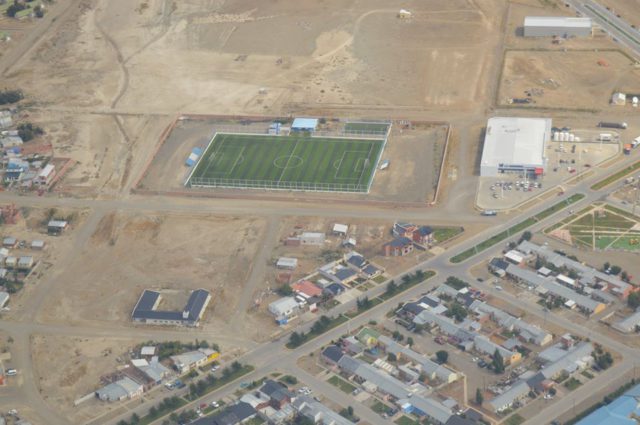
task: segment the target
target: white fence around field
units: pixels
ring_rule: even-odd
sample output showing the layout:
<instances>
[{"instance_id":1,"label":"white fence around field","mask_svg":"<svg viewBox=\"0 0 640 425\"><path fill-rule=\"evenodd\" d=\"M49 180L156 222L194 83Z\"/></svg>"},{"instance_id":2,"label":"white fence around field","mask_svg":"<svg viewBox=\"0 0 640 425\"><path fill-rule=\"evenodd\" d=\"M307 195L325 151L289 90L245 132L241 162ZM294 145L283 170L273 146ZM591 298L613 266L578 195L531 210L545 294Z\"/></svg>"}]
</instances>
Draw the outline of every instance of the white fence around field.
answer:
<instances>
[{"instance_id":1,"label":"white fence around field","mask_svg":"<svg viewBox=\"0 0 640 425\"><path fill-rule=\"evenodd\" d=\"M269 133L269 125L255 124L250 125L214 125L214 131L211 137L217 133L240 134L252 134L270 136L278 136L282 137L291 136L297 136L302 137L307 134L309 135L305 137L318 138L326 137L331 138L360 139L370 139L381 140L386 138L388 134L388 130L384 131L348 131L343 129L334 131L323 131L317 130L311 133L299 132L281 132L278 134Z\"/></svg>"},{"instance_id":2,"label":"white fence around field","mask_svg":"<svg viewBox=\"0 0 640 425\"><path fill-rule=\"evenodd\" d=\"M336 192L367 193L369 189L369 184L328 183L287 182L281 182L265 180L234 179L220 178L192 177L188 184L192 187L200 187L204 188L208 187L229 188L254 189L282 190L295 191Z\"/></svg>"}]
</instances>

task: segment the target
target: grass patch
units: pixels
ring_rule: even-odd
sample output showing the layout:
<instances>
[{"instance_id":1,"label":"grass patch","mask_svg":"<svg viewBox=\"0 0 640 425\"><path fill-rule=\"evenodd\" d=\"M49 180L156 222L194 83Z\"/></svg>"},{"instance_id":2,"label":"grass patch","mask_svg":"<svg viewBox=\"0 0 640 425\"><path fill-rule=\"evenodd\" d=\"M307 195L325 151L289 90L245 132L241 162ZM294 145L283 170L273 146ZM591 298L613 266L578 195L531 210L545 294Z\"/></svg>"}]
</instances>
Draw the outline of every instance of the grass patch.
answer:
<instances>
[{"instance_id":1,"label":"grass patch","mask_svg":"<svg viewBox=\"0 0 640 425\"><path fill-rule=\"evenodd\" d=\"M403 415L393 422L396 424L401 425L420 425L420 422L409 417L405 415Z\"/></svg>"},{"instance_id":2,"label":"grass patch","mask_svg":"<svg viewBox=\"0 0 640 425\"><path fill-rule=\"evenodd\" d=\"M387 279L387 277L383 275L380 275L371 280L374 280L372 281L378 284L385 282Z\"/></svg>"},{"instance_id":3,"label":"grass patch","mask_svg":"<svg viewBox=\"0 0 640 425\"><path fill-rule=\"evenodd\" d=\"M379 414L383 414L389 410L389 407L383 403L378 400L375 400L373 404L371 405L371 409L375 412Z\"/></svg>"},{"instance_id":4,"label":"grass patch","mask_svg":"<svg viewBox=\"0 0 640 425\"><path fill-rule=\"evenodd\" d=\"M585 370L581 372L582 373L580 374L589 379L593 379L594 377L594 375L589 372L590 371Z\"/></svg>"},{"instance_id":5,"label":"grass patch","mask_svg":"<svg viewBox=\"0 0 640 425\"><path fill-rule=\"evenodd\" d=\"M309 137L301 134L293 134L289 136L252 135L217 133L211 141L195 167L189 179L189 185L200 187L229 187L298 190L361 192L367 192L384 145L384 140Z\"/></svg>"},{"instance_id":6,"label":"grass patch","mask_svg":"<svg viewBox=\"0 0 640 425\"><path fill-rule=\"evenodd\" d=\"M258 416L255 417L244 423L247 425L261 425L265 423L265 420L262 418Z\"/></svg>"},{"instance_id":7,"label":"grass patch","mask_svg":"<svg viewBox=\"0 0 640 425\"><path fill-rule=\"evenodd\" d=\"M572 377L562 384L570 391L572 391L576 389L583 384L580 381L573 377Z\"/></svg>"},{"instance_id":8,"label":"grass patch","mask_svg":"<svg viewBox=\"0 0 640 425\"><path fill-rule=\"evenodd\" d=\"M525 418L524 418L520 415L516 413L511 416L504 421L504 425L519 425L525 422Z\"/></svg>"},{"instance_id":9,"label":"grass patch","mask_svg":"<svg viewBox=\"0 0 640 425\"><path fill-rule=\"evenodd\" d=\"M461 234L465 230L461 227L433 227L433 237L437 243L442 243L447 241Z\"/></svg>"},{"instance_id":10,"label":"grass patch","mask_svg":"<svg viewBox=\"0 0 640 425\"><path fill-rule=\"evenodd\" d=\"M342 391L348 394L351 394L356 388L356 387L343 379L335 375L328 380L329 383L338 388Z\"/></svg>"},{"instance_id":11,"label":"grass patch","mask_svg":"<svg viewBox=\"0 0 640 425\"><path fill-rule=\"evenodd\" d=\"M383 123L352 122L345 123L344 129L345 133L364 133L384 135L388 131L389 124Z\"/></svg>"},{"instance_id":12,"label":"grass patch","mask_svg":"<svg viewBox=\"0 0 640 425\"><path fill-rule=\"evenodd\" d=\"M557 203L543 211L515 225L504 231L497 234L473 247L466 250L450 258L451 263L459 263L466 260L495 245L510 237L515 235L531 226L537 222L545 219L555 213L584 198L584 194L576 194L563 201Z\"/></svg>"},{"instance_id":13,"label":"grass patch","mask_svg":"<svg viewBox=\"0 0 640 425\"><path fill-rule=\"evenodd\" d=\"M356 317L361 314L382 303L384 301L379 298L374 298L369 300L366 304L361 302L357 309L357 310L345 313L345 316L349 317L351 319Z\"/></svg>"},{"instance_id":14,"label":"grass patch","mask_svg":"<svg viewBox=\"0 0 640 425\"><path fill-rule=\"evenodd\" d=\"M611 175L604 179L591 186L591 190L599 190L613 183L618 180L639 169L640 169L640 161L639 161L623 169L616 173Z\"/></svg>"}]
</instances>

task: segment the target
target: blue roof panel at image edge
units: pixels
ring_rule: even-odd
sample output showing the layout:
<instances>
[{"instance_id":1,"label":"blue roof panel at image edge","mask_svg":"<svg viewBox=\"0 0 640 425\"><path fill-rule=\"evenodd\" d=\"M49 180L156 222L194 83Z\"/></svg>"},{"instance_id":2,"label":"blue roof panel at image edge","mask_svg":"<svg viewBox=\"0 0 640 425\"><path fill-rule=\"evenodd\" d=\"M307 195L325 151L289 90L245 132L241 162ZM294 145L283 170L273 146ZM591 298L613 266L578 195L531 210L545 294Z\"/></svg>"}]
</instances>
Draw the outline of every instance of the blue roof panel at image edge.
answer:
<instances>
[{"instance_id":1,"label":"blue roof panel at image edge","mask_svg":"<svg viewBox=\"0 0 640 425\"><path fill-rule=\"evenodd\" d=\"M318 119L312 118L295 118L290 129L295 130L315 130L318 124Z\"/></svg>"},{"instance_id":2,"label":"blue roof panel at image edge","mask_svg":"<svg viewBox=\"0 0 640 425\"><path fill-rule=\"evenodd\" d=\"M576 425L637 425L637 421L633 417L640 416L640 409L638 401L640 397L640 385L637 385L609 404L600 408L583 419L576 423Z\"/></svg>"}]
</instances>

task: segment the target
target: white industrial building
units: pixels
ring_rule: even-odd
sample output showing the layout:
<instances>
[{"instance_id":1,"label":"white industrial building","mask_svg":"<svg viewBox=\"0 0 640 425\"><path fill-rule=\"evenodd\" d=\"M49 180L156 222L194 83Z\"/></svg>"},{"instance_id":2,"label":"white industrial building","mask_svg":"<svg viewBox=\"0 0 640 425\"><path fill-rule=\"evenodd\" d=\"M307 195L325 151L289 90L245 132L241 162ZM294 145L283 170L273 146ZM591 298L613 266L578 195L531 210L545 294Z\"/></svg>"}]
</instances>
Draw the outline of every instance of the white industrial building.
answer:
<instances>
[{"instance_id":1,"label":"white industrial building","mask_svg":"<svg viewBox=\"0 0 640 425\"><path fill-rule=\"evenodd\" d=\"M547 159L545 155L545 143L550 140L552 119L543 118L494 117L488 120L485 136L481 164L481 177L495 177L502 173L515 173L533 175L539 175L543 174Z\"/></svg>"},{"instance_id":2,"label":"white industrial building","mask_svg":"<svg viewBox=\"0 0 640 425\"><path fill-rule=\"evenodd\" d=\"M548 37L552 36L563 37L590 37L592 34L592 22L590 18L580 17L550 17L528 16L524 18L524 37Z\"/></svg>"}]
</instances>

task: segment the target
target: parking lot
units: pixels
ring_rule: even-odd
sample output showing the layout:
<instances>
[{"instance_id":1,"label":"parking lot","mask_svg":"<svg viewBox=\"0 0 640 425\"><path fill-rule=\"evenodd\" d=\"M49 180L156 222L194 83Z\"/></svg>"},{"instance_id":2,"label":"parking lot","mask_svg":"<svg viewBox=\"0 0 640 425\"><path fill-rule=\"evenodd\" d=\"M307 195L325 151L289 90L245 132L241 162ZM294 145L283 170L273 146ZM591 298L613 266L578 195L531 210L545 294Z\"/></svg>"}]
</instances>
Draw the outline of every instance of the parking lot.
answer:
<instances>
[{"instance_id":1,"label":"parking lot","mask_svg":"<svg viewBox=\"0 0 640 425\"><path fill-rule=\"evenodd\" d=\"M564 191L563 183L572 178L596 169L599 164L617 155L620 151L620 137L618 133L603 128L603 131L589 130L575 130L571 132L570 141L552 141L547 143L545 147L545 155L547 162L544 174L539 176L530 176L519 174L502 174L497 177L481 177L478 184L477 201L478 207L485 209L500 210L513 208L522 203L539 195L546 190L557 187L560 192Z\"/></svg>"}]
</instances>

